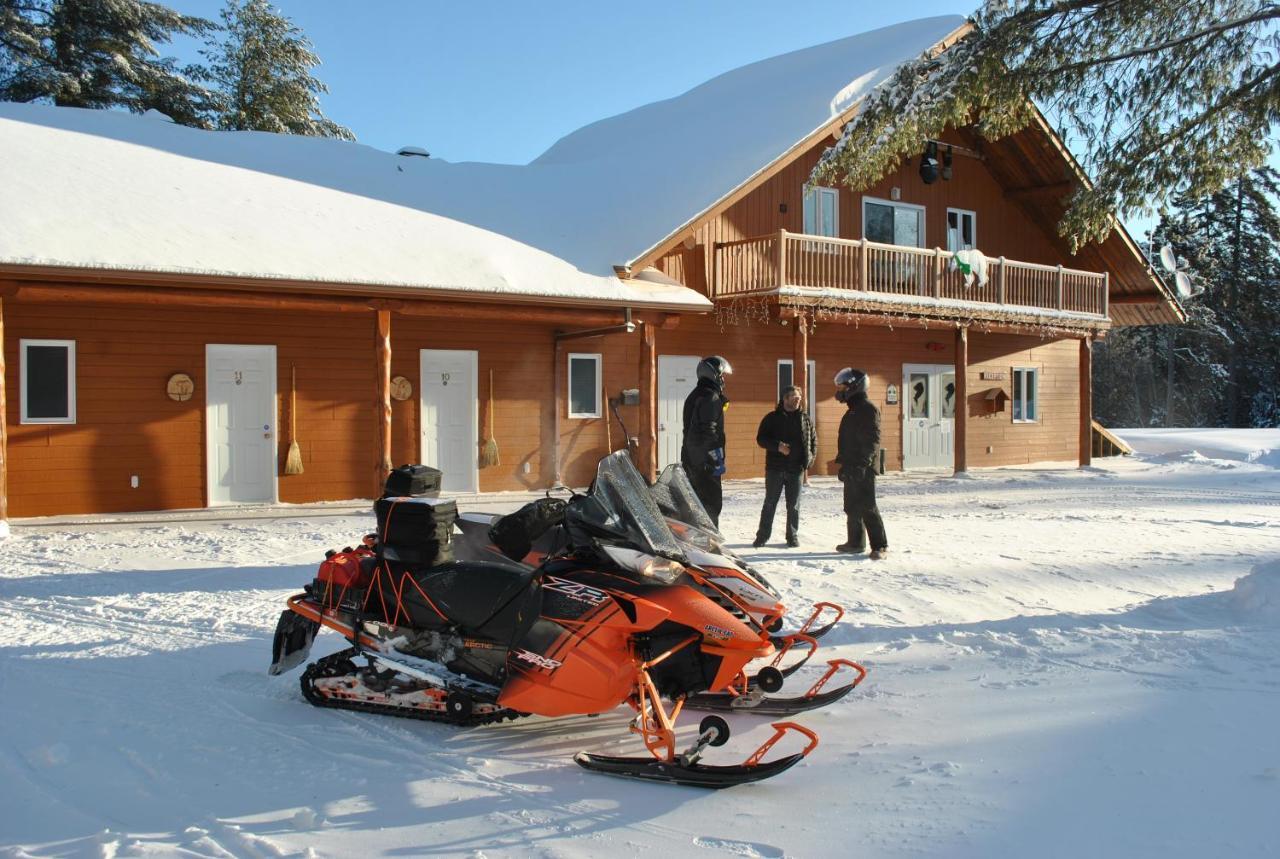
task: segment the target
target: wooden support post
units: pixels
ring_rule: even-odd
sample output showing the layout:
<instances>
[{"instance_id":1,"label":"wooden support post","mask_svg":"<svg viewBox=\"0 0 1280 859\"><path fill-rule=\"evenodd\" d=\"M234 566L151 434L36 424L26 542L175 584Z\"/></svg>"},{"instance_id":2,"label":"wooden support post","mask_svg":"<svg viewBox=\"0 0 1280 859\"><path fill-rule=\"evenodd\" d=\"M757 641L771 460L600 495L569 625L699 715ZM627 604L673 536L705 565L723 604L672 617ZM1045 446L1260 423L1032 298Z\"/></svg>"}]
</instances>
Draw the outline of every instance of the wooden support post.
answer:
<instances>
[{"instance_id":1,"label":"wooden support post","mask_svg":"<svg viewBox=\"0 0 1280 859\"><path fill-rule=\"evenodd\" d=\"M868 256L869 252L866 243L866 239L859 240L859 260L860 270L859 275L860 279L856 288L865 291L870 291L871 287L868 280L869 274L869 263Z\"/></svg>"},{"instance_id":2,"label":"wooden support post","mask_svg":"<svg viewBox=\"0 0 1280 859\"><path fill-rule=\"evenodd\" d=\"M1091 390L1092 342L1088 335L1080 340L1079 367L1080 419L1079 428L1079 465L1083 467L1091 466L1092 444L1092 394Z\"/></svg>"},{"instance_id":3,"label":"wooden support post","mask_svg":"<svg viewBox=\"0 0 1280 859\"><path fill-rule=\"evenodd\" d=\"M1101 301L1101 315L1105 317L1109 314L1109 272L1104 272L1103 277Z\"/></svg>"},{"instance_id":4,"label":"wooden support post","mask_svg":"<svg viewBox=\"0 0 1280 859\"><path fill-rule=\"evenodd\" d=\"M3 318L3 299L0 299L0 540L4 539L8 531L7 516L7 398L4 327Z\"/></svg>"},{"instance_id":5,"label":"wooden support post","mask_svg":"<svg viewBox=\"0 0 1280 859\"><path fill-rule=\"evenodd\" d=\"M932 294L933 298L940 298L942 294L942 286L944 273L943 252L940 247L935 246L934 265L934 272Z\"/></svg>"},{"instance_id":6,"label":"wooden support post","mask_svg":"<svg viewBox=\"0 0 1280 859\"><path fill-rule=\"evenodd\" d=\"M1007 262L1005 256L999 257L999 267L997 304L1006 304L1006 278Z\"/></svg>"},{"instance_id":7,"label":"wooden support post","mask_svg":"<svg viewBox=\"0 0 1280 859\"><path fill-rule=\"evenodd\" d=\"M640 467L642 473L651 484L656 478L658 460L657 447L657 411L656 407L657 373L656 327L651 323L643 323L641 327L641 345L639 365L640 407Z\"/></svg>"},{"instance_id":8,"label":"wooden support post","mask_svg":"<svg viewBox=\"0 0 1280 859\"><path fill-rule=\"evenodd\" d=\"M1056 273L1056 309L1062 309L1064 305L1064 281L1063 266L1058 263Z\"/></svg>"},{"instance_id":9,"label":"wooden support post","mask_svg":"<svg viewBox=\"0 0 1280 859\"><path fill-rule=\"evenodd\" d=\"M956 329L955 348L955 409L953 438L954 456L954 470L957 475L967 470L967 394L968 348L967 326L962 326Z\"/></svg>"},{"instance_id":10,"label":"wooden support post","mask_svg":"<svg viewBox=\"0 0 1280 859\"><path fill-rule=\"evenodd\" d=\"M376 389L375 412L378 417L376 437L377 451L374 474L374 498L381 496L387 476L393 467L391 457L392 414L391 401L391 312L387 310L376 310Z\"/></svg>"},{"instance_id":11,"label":"wooden support post","mask_svg":"<svg viewBox=\"0 0 1280 859\"><path fill-rule=\"evenodd\" d=\"M802 313L796 317L793 338L793 384L800 388L806 407L808 406L807 361L808 315Z\"/></svg>"},{"instance_id":12,"label":"wooden support post","mask_svg":"<svg viewBox=\"0 0 1280 859\"><path fill-rule=\"evenodd\" d=\"M778 268L778 279L777 284L780 289L787 284L787 231L781 228L778 235L778 252L777 256Z\"/></svg>"},{"instance_id":13,"label":"wooden support post","mask_svg":"<svg viewBox=\"0 0 1280 859\"><path fill-rule=\"evenodd\" d=\"M562 407L567 410L567 404L562 406L562 386L560 372L561 340L553 334L552 366L551 371L553 383L552 443L553 447L552 464L553 479L552 486L558 486L562 484L560 448L561 414Z\"/></svg>"}]
</instances>

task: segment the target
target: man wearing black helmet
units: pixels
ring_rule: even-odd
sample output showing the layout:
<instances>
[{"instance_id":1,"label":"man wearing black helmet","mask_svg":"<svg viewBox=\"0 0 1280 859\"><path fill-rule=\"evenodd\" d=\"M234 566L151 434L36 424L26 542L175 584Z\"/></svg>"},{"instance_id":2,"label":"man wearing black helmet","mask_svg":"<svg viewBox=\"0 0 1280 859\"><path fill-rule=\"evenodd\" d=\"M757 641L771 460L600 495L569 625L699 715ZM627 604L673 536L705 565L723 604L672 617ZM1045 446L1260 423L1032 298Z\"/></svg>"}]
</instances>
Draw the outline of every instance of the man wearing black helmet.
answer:
<instances>
[{"instance_id":1,"label":"man wearing black helmet","mask_svg":"<svg viewBox=\"0 0 1280 859\"><path fill-rule=\"evenodd\" d=\"M717 525L722 506L721 477L725 470L725 444L724 421L728 401L724 394L724 376L732 373L732 368L727 360L720 356L709 356L702 359L697 366L698 384L685 400L683 411L683 439L681 460L695 491L711 518Z\"/></svg>"},{"instance_id":2,"label":"man wearing black helmet","mask_svg":"<svg viewBox=\"0 0 1280 859\"><path fill-rule=\"evenodd\" d=\"M847 411L841 422L838 435L838 454L836 460L840 465L839 477L844 486L844 508L847 518L847 541L835 548L839 553L860 554L866 550L866 538L870 539L871 559L878 560L887 556L887 538L875 497L875 468L881 439L881 420L879 411L867 396L867 374L857 369L845 368L835 375L836 399L847 404Z\"/></svg>"}]
</instances>

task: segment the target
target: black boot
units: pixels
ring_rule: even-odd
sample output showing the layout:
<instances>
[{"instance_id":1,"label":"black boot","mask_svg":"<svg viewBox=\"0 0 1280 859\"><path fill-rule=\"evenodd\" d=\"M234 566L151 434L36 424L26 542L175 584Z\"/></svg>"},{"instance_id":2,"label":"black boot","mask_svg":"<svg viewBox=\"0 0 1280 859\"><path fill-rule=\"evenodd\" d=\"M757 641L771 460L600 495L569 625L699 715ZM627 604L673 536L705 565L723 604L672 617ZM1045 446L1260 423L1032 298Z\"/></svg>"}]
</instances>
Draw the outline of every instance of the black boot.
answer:
<instances>
[{"instance_id":1,"label":"black boot","mask_svg":"<svg viewBox=\"0 0 1280 859\"><path fill-rule=\"evenodd\" d=\"M835 548L837 552L849 554L862 554L865 550L862 525L860 521L856 521L850 518L847 522L847 541Z\"/></svg>"}]
</instances>

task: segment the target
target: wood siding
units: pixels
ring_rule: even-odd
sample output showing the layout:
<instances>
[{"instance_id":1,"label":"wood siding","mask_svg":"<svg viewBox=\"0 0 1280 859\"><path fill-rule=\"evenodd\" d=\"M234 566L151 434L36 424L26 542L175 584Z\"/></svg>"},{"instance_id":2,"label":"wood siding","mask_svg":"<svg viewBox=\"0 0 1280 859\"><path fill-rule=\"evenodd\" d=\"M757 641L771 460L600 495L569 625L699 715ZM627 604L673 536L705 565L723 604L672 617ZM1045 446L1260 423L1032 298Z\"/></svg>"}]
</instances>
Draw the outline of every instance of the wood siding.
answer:
<instances>
[{"instance_id":1,"label":"wood siding","mask_svg":"<svg viewBox=\"0 0 1280 859\"><path fill-rule=\"evenodd\" d=\"M286 426L289 368L297 366L298 434L305 470L301 475L283 476L288 437L278 433L278 484L281 501L294 503L369 497L377 449L375 314L287 314L270 311L226 311L67 305L25 305L6 301L10 516L21 516L202 507L205 503L205 344L274 344L277 349L278 427ZM627 443L617 422L606 428L606 418L569 419L564 395L553 405L553 361L562 392L566 390L568 352L600 353L606 394L639 387L640 333L566 341L557 353L552 325L431 320L392 314L392 372L413 382L413 398L392 404L392 459L397 463L419 461L419 349L472 349L478 351L480 436L487 424L489 370L494 370L494 435L500 447L501 464L479 471L481 491L539 489L552 484L556 408L561 409L558 438L564 482L586 486L610 438L615 450ZM969 418L969 465L976 466L1074 459L1079 410L1077 342L975 332L971 337L970 400L998 383L1010 392L1013 365L1039 368L1040 422L1013 425L1009 413ZM948 331L820 324L808 340L809 356L816 361L817 420L820 440L815 473L834 474L835 436L844 407L833 399L830 379L841 366L861 366L871 374L871 398L881 407L888 468L901 464L900 410L884 404L885 386L901 384L902 364L953 362L954 339ZM658 354L724 354L736 368L728 386L728 478L760 477L765 453L754 442L759 419L776 404L777 360L792 358L794 329L776 322L720 328L714 319L687 317L674 329L657 331ZM74 339L77 351L77 423L73 425L21 425L19 418L19 341L24 338ZM176 403L165 396L165 381L176 371L190 374L197 387L191 400ZM641 436L638 406L620 408L630 435ZM1006 373L1001 383L980 380L984 368ZM928 343L945 343L944 351L930 350ZM139 488L130 488L130 476L139 475Z\"/></svg>"},{"instance_id":2,"label":"wood siding","mask_svg":"<svg viewBox=\"0 0 1280 859\"><path fill-rule=\"evenodd\" d=\"M840 188L838 195L839 238L862 239L862 203L865 197L890 201L893 187L900 190L900 203L926 207L924 247L946 247L946 209L957 208L976 212L976 247L990 257L1002 256L1027 262L1082 268L1094 268L1068 253L1061 241L1028 216L1025 208L1004 189L981 159L955 154L953 161L953 178L925 185L918 175L918 159L903 166L863 193ZM657 267L690 287L706 293L712 269L707 249L717 244L765 235L780 230L803 233L803 194L810 172L828 143L824 141L785 167L779 173L697 231L693 249L682 247L664 256ZM959 135L949 134L946 138L960 146Z\"/></svg>"}]
</instances>

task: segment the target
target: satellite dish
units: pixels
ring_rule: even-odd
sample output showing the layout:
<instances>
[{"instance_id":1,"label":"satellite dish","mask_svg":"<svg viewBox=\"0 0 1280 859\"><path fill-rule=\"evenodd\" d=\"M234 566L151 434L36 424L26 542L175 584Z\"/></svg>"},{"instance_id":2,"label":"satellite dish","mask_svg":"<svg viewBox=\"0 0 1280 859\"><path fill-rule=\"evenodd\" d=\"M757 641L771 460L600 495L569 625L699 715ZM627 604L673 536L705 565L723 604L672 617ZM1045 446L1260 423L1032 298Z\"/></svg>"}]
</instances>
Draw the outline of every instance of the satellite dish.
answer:
<instances>
[{"instance_id":1,"label":"satellite dish","mask_svg":"<svg viewBox=\"0 0 1280 859\"><path fill-rule=\"evenodd\" d=\"M1177 261L1173 250L1170 245L1166 244L1160 249L1159 258L1162 266L1167 272L1174 273L1177 269Z\"/></svg>"},{"instance_id":2,"label":"satellite dish","mask_svg":"<svg viewBox=\"0 0 1280 859\"><path fill-rule=\"evenodd\" d=\"M1176 288L1179 295L1184 298L1190 298L1193 294L1192 282L1189 276L1185 273L1181 271L1175 271L1175 278Z\"/></svg>"}]
</instances>

